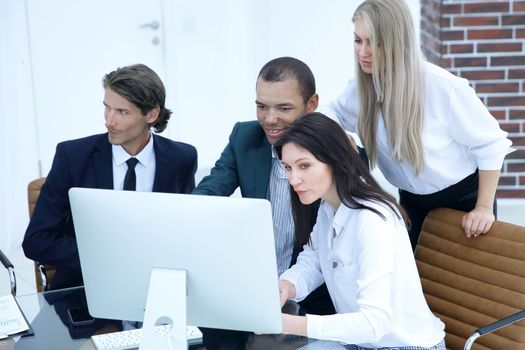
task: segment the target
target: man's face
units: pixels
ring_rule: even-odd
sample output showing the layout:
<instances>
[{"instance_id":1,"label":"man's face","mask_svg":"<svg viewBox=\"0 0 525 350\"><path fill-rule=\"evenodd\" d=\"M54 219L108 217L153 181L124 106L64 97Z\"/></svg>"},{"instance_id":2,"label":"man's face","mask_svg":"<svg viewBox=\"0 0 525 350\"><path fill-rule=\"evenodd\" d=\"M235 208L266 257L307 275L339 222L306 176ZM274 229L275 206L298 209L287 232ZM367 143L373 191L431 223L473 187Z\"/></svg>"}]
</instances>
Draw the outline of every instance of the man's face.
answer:
<instances>
[{"instance_id":1,"label":"man's face","mask_svg":"<svg viewBox=\"0 0 525 350\"><path fill-rule=\"evenodd\" d=\"M135 155L141 151L147 143L149 139L149 124L154 122L158 116L158 111L155 109L144 116L141 111L137 106L130 102L120 95L109 88L106 88L103 103L105 107L104 113L105 121L105 125L108 131L108 138L110 143L116 145L120 145L131 155Z\"/></svg>"},{"instance_id":2,"label":"man's face","mask_svg":"<svg viewBox=\"0 0 525 350\"><path fill-rule=\"evenodd\" d=\"M315 111L317 104L318 98L316 94L305 103L301 94L298 83L296 79L291 78L278 82L268 82L259 78L256 85L256 97L257 117L259 122L265 133L270 144L274 144L284 133L293 122L305 113Z\"/></svg>"}]
</instances>

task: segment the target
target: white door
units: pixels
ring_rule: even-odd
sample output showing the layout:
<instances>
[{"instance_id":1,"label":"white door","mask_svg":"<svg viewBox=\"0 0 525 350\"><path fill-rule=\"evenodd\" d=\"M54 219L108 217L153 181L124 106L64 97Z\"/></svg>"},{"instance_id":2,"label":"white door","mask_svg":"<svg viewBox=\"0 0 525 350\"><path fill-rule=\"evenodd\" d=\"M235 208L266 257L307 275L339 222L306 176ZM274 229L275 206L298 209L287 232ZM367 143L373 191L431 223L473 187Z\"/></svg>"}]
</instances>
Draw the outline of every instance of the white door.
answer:
<instances>
[{"instance_id":1,"label":"white door","mask_svg":"<svg viewBox=\"0 0 525 350\"><path fill-rule=\"evenodd\" d=\"M28 0L26 4L31 56L39 152L42 175L46 175L50 168L56 144L61 141L85 136L105 131L102 106L103 92L101 83L103 75L119 67L136 63L143 63L154 69L165 82L164 43L162 0L84 0L80 1L60 0L43 1L39 0Z\"/></svg>"}]
</instances>

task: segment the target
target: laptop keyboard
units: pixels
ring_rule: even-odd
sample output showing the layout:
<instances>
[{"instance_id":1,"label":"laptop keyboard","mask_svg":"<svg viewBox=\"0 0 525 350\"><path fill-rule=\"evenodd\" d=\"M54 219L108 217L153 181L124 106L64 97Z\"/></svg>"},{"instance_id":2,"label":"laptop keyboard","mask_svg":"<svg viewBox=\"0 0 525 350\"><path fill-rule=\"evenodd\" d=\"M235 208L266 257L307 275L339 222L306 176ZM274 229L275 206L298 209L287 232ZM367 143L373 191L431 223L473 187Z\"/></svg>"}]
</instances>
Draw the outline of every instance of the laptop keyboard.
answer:
<instances>
[{"instance_id":1,"label":"laptop keyboard","mask_svg":"<svg viewBox=\"0 0 525 350\"><path fill-rule=\"evenodd\" d=\"M142 328L136 329L98 335L93 335L91 338L97 350L120 350L138 348L140 344L142 333ZM187 326L187 337L188 345L198 344L202 343L202 333L196 326ZM155 330L158 335L163 337L167 337L171 325L163 325L161 326L156 326Z\"/></svg>"}]
</instances>

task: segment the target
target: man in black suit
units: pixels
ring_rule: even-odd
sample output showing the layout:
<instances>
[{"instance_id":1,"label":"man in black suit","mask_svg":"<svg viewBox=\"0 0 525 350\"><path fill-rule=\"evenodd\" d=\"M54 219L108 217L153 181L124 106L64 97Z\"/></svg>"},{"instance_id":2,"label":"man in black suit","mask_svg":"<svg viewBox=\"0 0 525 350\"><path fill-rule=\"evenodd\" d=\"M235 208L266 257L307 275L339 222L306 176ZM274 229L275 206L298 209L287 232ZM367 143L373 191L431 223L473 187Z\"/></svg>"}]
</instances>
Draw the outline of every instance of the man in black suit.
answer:
<instances>
[{"instance_id":1,"label":"man in black suit","mask_svg":"<svg viewBox=\"0 0 525 350\"><path fill-rule=\"evenodd\" d=\"M35 207L22 244L26 256L38 262L56 266L56 272L50 287L54 289L69 287L83 284L68 194L68 190L73 187L179 193L191 193L195 185L194 175L197 168L197 151L192 145L173 141L154 134L150 130L160 133L166 128L171 112L165 105L165 87L156 73L145 65L138 64L117 69L104 76L103 83L105 91L103 104L105 109L104 114L107 133L89 136L84 138L58 143L52 166ZM133 178L132 182L125 183L125 178Z\"/></svg>"}]
</instances>

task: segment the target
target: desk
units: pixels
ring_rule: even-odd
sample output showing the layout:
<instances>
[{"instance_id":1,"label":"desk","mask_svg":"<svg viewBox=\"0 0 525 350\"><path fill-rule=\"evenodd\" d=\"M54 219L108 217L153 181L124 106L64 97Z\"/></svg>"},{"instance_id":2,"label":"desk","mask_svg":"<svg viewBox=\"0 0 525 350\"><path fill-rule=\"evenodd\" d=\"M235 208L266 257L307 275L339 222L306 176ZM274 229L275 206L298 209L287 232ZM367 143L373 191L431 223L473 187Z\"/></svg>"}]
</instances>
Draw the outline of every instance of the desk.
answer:
<instances>
[{"instance_id":1,"label":"desk","mask_svg":"<svg viewBox=\"0 0 525 350\"><path fill-rule=\"evenodd\" d=\"M116 327L121 321L96 320L96 326L89 326L75 327L66 325L67 321L67 308L85 301L84 291L83 287L72 288L35 294L19 296L16 299L34 330L34 336L11 338L0 341L0 350L14 349L31 350L39 349L60 350L72 350L76 349L87 350L95 349L90 337L94 332L103 328ZM251 350L282 349L286 350L296 349L308 343L308 338L285 335L255 335L251 334L227 339L232 333L227 332L220 335L224 340L224 345L220 349L240 349ZM201 345L191 349L204 349Z\"/></svg>"}]
</instances>

